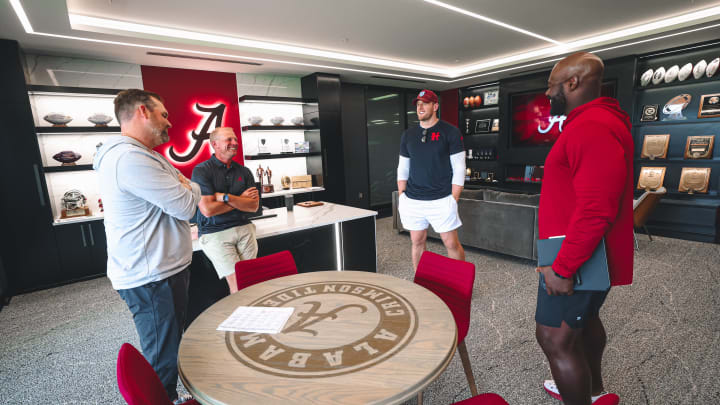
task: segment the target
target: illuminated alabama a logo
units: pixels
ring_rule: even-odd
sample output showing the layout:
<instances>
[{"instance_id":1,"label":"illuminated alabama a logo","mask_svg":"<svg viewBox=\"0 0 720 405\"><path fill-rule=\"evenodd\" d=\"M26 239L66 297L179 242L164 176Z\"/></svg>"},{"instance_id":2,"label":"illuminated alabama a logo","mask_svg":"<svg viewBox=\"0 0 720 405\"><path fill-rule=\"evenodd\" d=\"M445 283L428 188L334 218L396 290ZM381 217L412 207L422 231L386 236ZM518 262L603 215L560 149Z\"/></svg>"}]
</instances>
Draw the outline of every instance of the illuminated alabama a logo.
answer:
<instances>
[{"instance_id":1,"label":"illuminated alabama a logo","mask_svg":"<svg viewBox=\"0 0 720 405\"><path fill-rule=\"evenodd\" d=\"M226 332L225 337L227 347L235 358L251 368L273 375L301 378L316 378L340 375L367 368L384 361L400 351L411 341L417 330L417 315L413 306L401 296L386 288L371 284L355 282L337 283L322 282L308 284L276 291L252 302L250 306L291 307L296 309L280 334L269 334L242 332Z\"/></svg>"},{"instance_id":2,"label":"illuminated alabama a logo","mask_svg":"<svg viewBox=\"0 0 720 405\"><path fill-rule=\"evenodd\" d=\"M168 150L169 157L176 162L183 163L190 161L200 152L205 141L209 139L209 135L215 128L223 126L223 119L226 105L221 103L208 107L202 106L196 102L193 108L195 112L201 114L204 118L195 130L190 131L189 135L189 139L194 142L191 148L184 154L179 154L173 145Z\"/></svg>"}]
</instances>

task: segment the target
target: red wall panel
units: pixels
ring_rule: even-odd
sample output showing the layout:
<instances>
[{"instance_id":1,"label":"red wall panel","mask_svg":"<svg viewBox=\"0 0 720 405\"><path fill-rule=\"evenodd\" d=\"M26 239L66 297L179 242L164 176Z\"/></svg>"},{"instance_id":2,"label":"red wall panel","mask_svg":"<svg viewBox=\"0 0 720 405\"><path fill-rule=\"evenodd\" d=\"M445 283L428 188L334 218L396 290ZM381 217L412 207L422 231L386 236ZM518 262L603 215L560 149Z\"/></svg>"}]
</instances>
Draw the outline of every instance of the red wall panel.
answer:
<instances>
[{"instance_id":1,"label":"red wall panel","mask_svg":"<svg viewBox=\"0 0 720 405\"><path fill-rule=\"evenodd\" d=\"M169 114L168 118L173 127L169 130L170 141L154 149L164 156L189 179L195 165L210 158L211 151L207 137L214 128L222 126L232 127L238 137L240 146L235 160L242 164L243 159L236 77L235 73L227 73L149 66L141 66L142 77L144 89L158 94L164 98L164 104Z\"/></svg>"},{"instance_id":2,"label":"red wall panel","mask_svg":"<svg viewBox=\"0 0 720 405\"><path fill-rule=\"evenodd\" d=\"M439 95L440 100L441 112L442 119L447 122L452 124L457 127L458 127L459 112L458 108L459 102L459 93L458 89L452 89L450 90L442 91Z\"/></svg>"}]
</instances>

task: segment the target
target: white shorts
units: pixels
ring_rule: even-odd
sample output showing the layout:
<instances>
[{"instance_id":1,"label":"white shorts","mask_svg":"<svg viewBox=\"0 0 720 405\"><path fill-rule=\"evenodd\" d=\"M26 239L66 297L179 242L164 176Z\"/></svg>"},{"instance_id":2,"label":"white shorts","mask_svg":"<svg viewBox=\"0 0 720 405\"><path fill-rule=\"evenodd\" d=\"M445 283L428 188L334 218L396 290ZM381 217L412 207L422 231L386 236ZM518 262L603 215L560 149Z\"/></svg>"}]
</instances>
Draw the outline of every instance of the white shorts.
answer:
<instances>
[{"instance_id":1,"label":"white shorts","mask_svg":"<svg viewBox=\"0 0 720 405\"><path fill-rule=\"evenodd\" d=\"M239 261L257 258L258 247L256 235L255 225L251 223L242 226L238 226L221 231L208 234L203 234L199 239L202 250L212 263L218 275L221 279L235 273L235 264Z\"/></svg>"},{"instance_id":2,"label":"white shorts","mask_svg":"<svg viewBox=\"0 0 720 405\"><path fill-rule=\"evenodd\" d=\"M452 194L440 199L432 200L417 200L407 197L405 192L399 196L398 211L403 228L413 231L420 231L428 229L428 225L432 225L435 232L440 233L448 232L459 228L462 224L458 215L458 210L457 203Z\"/></svg>"}]
</instances>

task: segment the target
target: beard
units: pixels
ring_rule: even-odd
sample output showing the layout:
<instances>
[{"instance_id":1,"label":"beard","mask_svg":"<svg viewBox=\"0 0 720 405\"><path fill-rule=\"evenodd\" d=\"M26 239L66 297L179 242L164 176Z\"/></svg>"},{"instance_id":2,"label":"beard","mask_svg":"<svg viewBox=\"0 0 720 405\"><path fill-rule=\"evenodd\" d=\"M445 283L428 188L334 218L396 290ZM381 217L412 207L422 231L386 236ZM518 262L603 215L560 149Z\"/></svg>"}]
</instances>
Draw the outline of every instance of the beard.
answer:
<instances>
[{"instance_id":1,"label":"beard","mask_svg":"<svg viewBox=\"0 0 720 405\"><path fill-rule=\"evenodd\" d=\"M567 103L566 98L564 92L561 87L560 90L557 94L550 98L550 102L551 106L550 114L554 116L565 115L566 111Z\"/></svg>"},{"instance_id":2,"label":"beard","mask_svg":"<svg viewBox=\"0 0 720 405\"><path fill-rule=\"evenodd\" d=\"M167 129L168 128L162 129L158 127L153 127L152 130L153 137L159 142L158 146L159 145L166 143L169 141L169 135Z\"/></svg>"}]
</instances>

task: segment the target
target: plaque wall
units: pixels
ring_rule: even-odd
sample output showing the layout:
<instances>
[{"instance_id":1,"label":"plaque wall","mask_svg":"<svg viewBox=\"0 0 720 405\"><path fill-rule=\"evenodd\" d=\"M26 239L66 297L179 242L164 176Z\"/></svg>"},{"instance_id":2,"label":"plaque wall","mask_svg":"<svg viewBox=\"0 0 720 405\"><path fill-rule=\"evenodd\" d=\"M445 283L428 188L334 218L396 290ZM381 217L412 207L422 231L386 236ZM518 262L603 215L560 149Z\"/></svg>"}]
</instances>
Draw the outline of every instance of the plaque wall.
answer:
<instances>
[{"instance_id":1,"label":"plaque wall","mask_svg":"<svg viewBox=\"0 0 720 405\"><path fill-rule=\"evenodd\" d=\"M653 234L712 242L717 240L716 222L718 209L720 205L720 152L714 140L720 133L720 114L713 113L715 106L707 103L714 95L720 93L720 72L716 68L720 54L720 46L710 44L670 50L659 54L638 57L634 91L633 133L635 146L634 169L635 199L645 191L638 184L643 167L665 167L665 175L662 186L667 189L667 193L651 216L647 226ZM697 168L710 173L706 188L687 179L681 181L683 172L698 172ZM669 135L666 152L663 157L661 138L653 135Z\"/></svg>"}]
</instances>

